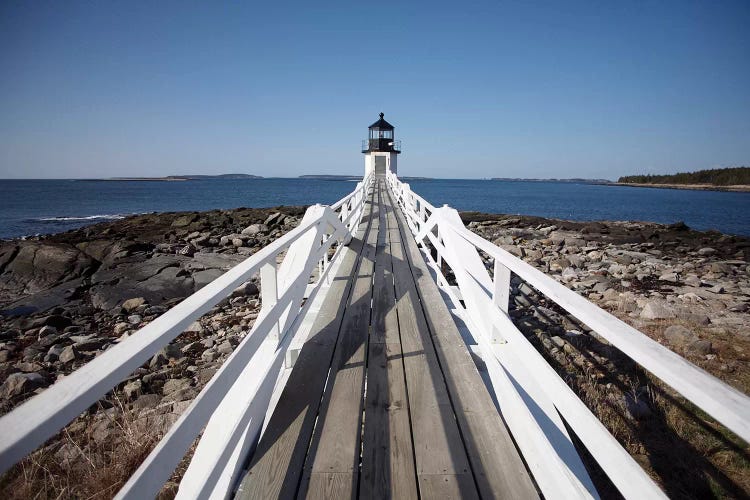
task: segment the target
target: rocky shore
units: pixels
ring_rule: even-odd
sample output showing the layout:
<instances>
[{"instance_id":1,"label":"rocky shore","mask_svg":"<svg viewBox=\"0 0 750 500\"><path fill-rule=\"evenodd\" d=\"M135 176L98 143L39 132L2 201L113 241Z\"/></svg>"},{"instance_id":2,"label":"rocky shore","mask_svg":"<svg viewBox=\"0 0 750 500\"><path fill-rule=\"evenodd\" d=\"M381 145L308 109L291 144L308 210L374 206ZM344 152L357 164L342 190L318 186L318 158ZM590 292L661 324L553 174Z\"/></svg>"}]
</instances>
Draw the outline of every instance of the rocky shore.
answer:
<instances>
[{"instance_id":1,"label":"rocky shore","mask_svg":"<svg viewBox=\"0 0 750 500\"><path fill-rule=\"evenodd\" d=\"M120 341L297 224L305 210L299 206L273 209L241 209L212 212L145 214L50 236L0 242L0 413L5 413ZM529 217L463 213L462 218L473 231L548 273L571 288L747 394L750 390L750 287L750 240L713 232L694 232L682 224L669 226L637 222L572 222ZM43 496L110 496L190 402L252 326L260 307L257 285L250 281L198 321L43 448L0 479L0 491L10 498L44 490ZM664 412L653 392L655 385L602 340L539 296L532 288L514 278L512 318L591 406L603 402L602 415L614 410L627 427L661 428L653 420ZM748 490L747 466L732 464L721 471L740 492ZM644 456L644 465L655 471L653 443L640 436L630 453ZM607 424L617 437L620 423ZM600 392L588 393L594 383Z\"/></svg>"},{"instance_id":2,"label":"rocky shore","mask_svg":"<svg viewBox=\"0 0 750 500\"><path fill-rule=\"evenodd\" d=\"M3 413L132 333L296 225L305 209L297 207L282 207L277 210L243 209L197 213L169 213L140 215L50 236L0 242L0 376L4 381L0 389L0 409ZM258 287L249 283L187 331L188 342L184 339L153 358L144 372L125 387L128 399L160 393L173 401L189 400L195 395L194 384L182 382L179 389L171 382L165 391L159 381L170 378L176 366L204 380L224 355L229 354L258 312ZM138 406L156 406L163 398L146 398ZM158 371L168 365L170 374Z\"/></svg>"},{"instance_id":3,"label":"rocky shore","mask_svg":"<svg viewBox=\"0 0 750 500\"><path fill-rule=\"evenodd\" d=\"M693 231L683 224L666 225L638 222L574 222L525 217L464 213L462 217L470 229L557 279L588 299L644 331L671 321L694 323L710 334L720 334L729 331L743 337L750 335L750 265L746 260L750 251L750 239L713 232ZM671 335L666 341L672 348L690 347Z\"/></svg>"},{"instance_id":4,"label":"rocky shore","mask_svg":"<svg viewBox=\"0 0 750 500\"><path fill-rule=\"evenodd\" d=\"M169 213L141 215L50 236L0 242L0 414L6 412L116 344L265 245L296 226L305 210L297 206L274 209L242 209L196 213ZM125 478L189 404L253 324L259 310L258 287L251 282L237 290L121 384L106 398L72 423L63 433L0 480L3 497L27 498L35 496L109 496Z\"/></svg>"},{"instance_id":5,"label":"rocky shore","mask_svg":"<svg viewBox=\"0 0 750 500\"><path fill-rule=\"evenodd\" d=\"M463 213L462 217L470 229L551 276L588 299L747 395L750 394L750 269L750 239L716 233L692 231L683 224L665 225L637 222L575 222L526 217ZM638 462L672 498L747 498L750 494L750 458L747 445L565 311L514 276L512 283L510 314L516 325ZM620 498L618 493L590 458L584 458L603 498Z\"/></svg>"}]
</instances>

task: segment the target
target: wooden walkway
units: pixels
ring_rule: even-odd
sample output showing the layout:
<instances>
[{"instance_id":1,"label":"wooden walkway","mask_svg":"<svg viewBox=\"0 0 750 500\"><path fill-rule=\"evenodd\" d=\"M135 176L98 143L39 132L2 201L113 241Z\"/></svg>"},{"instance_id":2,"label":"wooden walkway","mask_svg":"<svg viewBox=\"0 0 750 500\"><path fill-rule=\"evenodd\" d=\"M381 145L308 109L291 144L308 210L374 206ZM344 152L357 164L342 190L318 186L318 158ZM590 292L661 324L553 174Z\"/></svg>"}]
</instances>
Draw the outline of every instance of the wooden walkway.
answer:
<instances>
[{"instance_id":1,"label":"wooden walkway","mask_svg":"<svg viewBox=\"0 0 750 500\"><path fill-rule=\"evenodd\" d=\"M261 439L249 463L249 470L237 491L238 499L298 498L537 498L537 491L503 423L399 210L395 210L383 179L378 179L370 195L359 230L343 257L342 264Z\"/></svg>"}]
</instances>

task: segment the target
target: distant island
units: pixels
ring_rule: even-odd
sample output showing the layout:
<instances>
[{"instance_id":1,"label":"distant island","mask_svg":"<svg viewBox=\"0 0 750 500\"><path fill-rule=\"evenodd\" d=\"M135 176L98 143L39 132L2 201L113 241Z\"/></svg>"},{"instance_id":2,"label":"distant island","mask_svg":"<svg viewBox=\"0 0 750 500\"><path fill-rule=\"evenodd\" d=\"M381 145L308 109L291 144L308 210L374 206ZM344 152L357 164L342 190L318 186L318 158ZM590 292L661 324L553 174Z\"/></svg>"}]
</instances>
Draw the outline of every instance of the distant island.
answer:
<instances>
[{"instance_id":1,"label":"distant island","mask_svg":"<svg viewBox=\"0 0 750 500\"><path fill-rule=\"evenodd\" d=\"M615 185L683 189L706 190L739 191L746 192L750 191L750 167L734 167L702 170L694 172L687 172L668 175L654 175L650 174L626 176L620 177Z\"/></svg>"},{"instance_id":2,"label":"distant island","mask_svg":"<svg viewBox=\"0 0 750 500\"><path fill-rule=\"evenodd\" d=\"M348 181L360 180L363 178L360 174L359 176L355 175L340 175L318 174L299 175L299 178L305 179L328 180L343 181L341 180ZM417 177L401 176L399 177L402 181L417 180L431 180L431 178L425 177Z\"/></svg>"},{"instance_id":3,"label":"distant island","mask_svg":"<svg viewBox=\"0 0 750 500\"><path fill-rule=\"evenodd\" d=\"M247 174L236 173L234 174L202 175L177 175L158 177L119 177L96 179L80 179L86 181L155 181L159 182L182 181L198 180L217 179L262 179L262 176Z\"/></svg>"},{"instance_id":4,"label":"distant island","mask_svg":"<svg viewBox=\"0 0 750 500\"><path fill-rule=\"evenodd\" d=\"M215 179L261 179L264 177L250 174L236 173L231 174L207 175L193 175L171 176L166 177L168 178L172 178L190 180Z\"/></svg>"}]
</instances>

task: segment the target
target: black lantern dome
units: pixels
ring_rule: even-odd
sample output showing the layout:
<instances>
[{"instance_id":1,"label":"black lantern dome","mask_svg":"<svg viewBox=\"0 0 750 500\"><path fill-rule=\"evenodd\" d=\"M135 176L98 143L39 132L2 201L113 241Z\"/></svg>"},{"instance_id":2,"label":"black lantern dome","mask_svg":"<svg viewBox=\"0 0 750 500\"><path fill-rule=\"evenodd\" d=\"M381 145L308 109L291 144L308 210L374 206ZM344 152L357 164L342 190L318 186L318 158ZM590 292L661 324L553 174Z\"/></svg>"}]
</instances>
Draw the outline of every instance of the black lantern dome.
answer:
<instances>
[{"instance_id":1,"label":"black lantern dome","mask_svg":"<svg viewBox=\"0 0 750 500\"><path fill-rule=\"evenodd\" d=\"M400 141L395 140L394 135L394 127L384 119L384 112L379 114L380 119L368 127L368 139L364 140L362 144L362 153L375 152L392 152L398 154L400 153Z\"/></svg>"}]
</instances>

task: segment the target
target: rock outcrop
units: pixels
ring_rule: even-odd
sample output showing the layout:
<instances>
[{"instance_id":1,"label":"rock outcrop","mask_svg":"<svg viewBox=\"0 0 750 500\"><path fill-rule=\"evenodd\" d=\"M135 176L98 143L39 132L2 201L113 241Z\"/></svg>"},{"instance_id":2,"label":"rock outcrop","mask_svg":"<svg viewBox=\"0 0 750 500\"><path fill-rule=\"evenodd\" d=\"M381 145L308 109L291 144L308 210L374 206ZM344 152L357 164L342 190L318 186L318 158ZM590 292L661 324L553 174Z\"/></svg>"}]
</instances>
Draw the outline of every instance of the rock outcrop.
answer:
<instances>
[{"instance_id":1,"label":"rock outcrop","mask_svg":"<svg viewBox=\"0 0 750 500\"><path fill-rule=\"evenodd\" d=\"M303 212L302 208L285 207L278 209L243 209L182 214L148 214L29 240L0 242L0 384L0 412L5 412L122 340L256 251L295 226ZM172 403L191 399L252 325L259 308L259 288L249 281L200 320L189 327L183 335L154 357L121 387L138 406L157 405L168 394ZM193 384L164 394L162 386L177 375ZM241 239L242 246L222 241L229 235ZM160 397L154 402L148 398L158 393Z\"/></svg>"}]
</instances>

